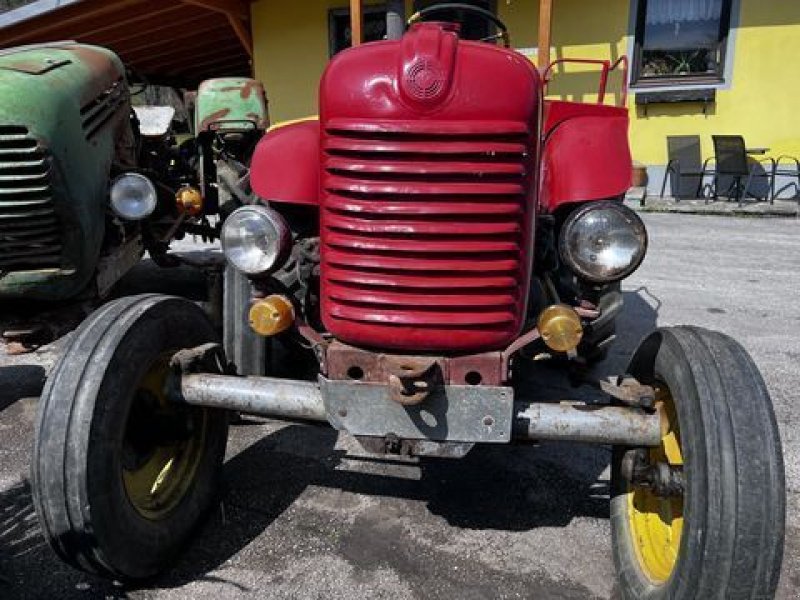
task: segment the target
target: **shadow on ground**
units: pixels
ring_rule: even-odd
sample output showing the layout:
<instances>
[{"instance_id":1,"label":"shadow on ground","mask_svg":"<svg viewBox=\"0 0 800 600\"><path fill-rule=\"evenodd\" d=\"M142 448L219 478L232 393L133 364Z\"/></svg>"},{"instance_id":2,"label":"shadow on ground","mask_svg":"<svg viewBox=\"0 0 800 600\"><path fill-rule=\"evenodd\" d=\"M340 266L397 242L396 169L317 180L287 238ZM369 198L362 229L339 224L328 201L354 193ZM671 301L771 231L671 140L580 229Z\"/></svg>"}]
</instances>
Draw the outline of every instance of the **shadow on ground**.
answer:
<instances>
[{"instance_id":1,"label":"shadow on ground","mask_svg":"<svg viewBox=\"0 0 800 600\"><path fill-rule=\"evenodd\" d=\"M40 365L20 365L18 366L0 366L0 412L21 399L29 397L35 397L40 394L45 382L46 374L45 368Z\"/></svg>"}]
</instances>

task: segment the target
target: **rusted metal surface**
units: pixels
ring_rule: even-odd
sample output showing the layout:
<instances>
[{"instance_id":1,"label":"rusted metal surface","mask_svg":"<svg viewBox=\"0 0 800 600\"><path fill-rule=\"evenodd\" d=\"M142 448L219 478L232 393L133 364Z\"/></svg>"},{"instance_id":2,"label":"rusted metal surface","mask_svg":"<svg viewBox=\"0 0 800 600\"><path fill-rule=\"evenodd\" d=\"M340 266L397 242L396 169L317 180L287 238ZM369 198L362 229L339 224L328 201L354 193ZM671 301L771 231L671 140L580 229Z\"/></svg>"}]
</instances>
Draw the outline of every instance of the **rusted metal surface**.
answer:
<instances>
[{"instance_id":1,"label":"rusted metal surface","mask_svg":"<svg viewBox=\"0 0 800 600\"><path fill-rule=\"evenodd\" d=\"M503 373L508 373L509 371L511 360L516 353L523 348L541 338L541 335L537 327L527 332L512 343L501 355L502 359L501 368Z\"/></svg>"},{"instance_id":2,"label":"rusted metal surface","mask_svg":"<svg viewBox=\"0 0 800 600\"><path fill-rule=\"evenodd\" d=\"M397 369L403 366L438 365L442 383L453 385L474 384L493 386L501 385L507 379L501 354L494 352L453 357L441 356L427 356L395 355L365 350L334 341L325 349L326 369L322 372L331 380L356 380L371 383L387 383L392 374L397 374ZM352 376L359 373L359 377Z\"/></svg>"},{"instance_id":3,"label":"rusted metal surface","mask_svg":"<svg viewBox=\"0 0 800 600\"><path fill-rule=\"evenodd\" d=\"M263 85L258 81L247 78L219 78L203 82L198 91L196 102L196 132L217 131L267 130L269 123L266 94Z\"/></svg>"},{"instance_id":4,"label":"rusted metal surface","mask_svg":"<svg viewBox=\"0 0 800 600\"><path fill-rule=\"evenodd\" d=\"M180 383L180 394L176 399L192 405L233 410L245 413L292 420L327 421L327 416L319 386L315 383L303 381L260 377L246 378L208 374L191 374L182 376Z\"/></svg>"},{"instance_id":5,"label":"rusted metal surface","mask_svg":"<svg viewBox=\"0 0 800 600\"><path fill-rule=\"evenodd\" d=\"M209 343L197 347L184 349L173 355L170 361L170 366L175 372L176 377L193 373L207 373L220 374L227 373L229 369L222 346L215 343ZM174 380L170 383L176 383Z\"/></svg>"},{"instance_id":6,"label":"rusted metal surface","mask_svg":"<svg viewBox=\"0 0 800 600\"><path fill-rule=\"evenodd\" d=\"M390 398L401 405L410 406L418 405L427 399L433 391L444 384L439 363L433 358L406 357L386 356L385 364L388 371L388 383L390 391Z\"/></svg>"},{"instance_id":7,"label":"rusted metal surface","mask_svg":"<svg viewBox=\"0 0 800 600\"><path fill-rule=\"evenodd\" d=\"M657 447L661 442L661 416L659 412L649 413L637 408L571 404L517 403L514 432L514 438L532 440L550 440Z\"/></svg>"},{"instance_id":8,"label":"rusted metal surface","mask_svg":"<svg viewBox=\"0 0 800 600\"><path fill-rule=\"evenodd\" d=\"M0 59L0 298L19 297L49 300L65 300L84 290L95 273L104 237L105 203L112 163L126 164L130 159L132 133L129 119L129 100L122 62L109 50L62 42L2 53ZM33 72L19 72L20 64L51 66Z\"/></svg>"},{"instance_id":9,"label":"rusted metal surface","mask_svg":"<svg viewBox=\"0 0 800 600\"><path fill-rule=\"evenodd\" d=\"M644 385L640 383L635 379L631 377L623 377L616 382L601 380L599 384L601 390L613 398L629 406L645 408L652 408L655 404L655 391L652 386Z\"/></svg>"}]
</instances>

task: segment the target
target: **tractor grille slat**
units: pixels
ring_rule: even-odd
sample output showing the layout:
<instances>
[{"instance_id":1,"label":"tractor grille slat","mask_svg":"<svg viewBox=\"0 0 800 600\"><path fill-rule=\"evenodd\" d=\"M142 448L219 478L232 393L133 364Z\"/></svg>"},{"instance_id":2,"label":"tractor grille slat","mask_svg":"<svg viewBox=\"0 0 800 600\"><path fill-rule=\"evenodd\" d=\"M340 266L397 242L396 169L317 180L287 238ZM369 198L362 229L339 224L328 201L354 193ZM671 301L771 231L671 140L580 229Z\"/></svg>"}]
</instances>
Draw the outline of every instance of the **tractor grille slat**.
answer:
<instances>
[{"instance_id":1,"label":"tractor grille slat","mask_svg":"<svg viewBox=\"0 0 800 600\"><path fill-rule=\"evenodd\" d=\"M101 92L99 96L81 108L82 125L87 141L91 139L105 127L117 114L120 108L126 103L126 87L125 80L121 77L107 89Z\"/></svg>"},{"instance_id":2,"label":"tractor grille slat","mask_svg":"<svg viewBox=\"0 0 800 600\"><path fill-rule=\"evenodd\" d=\"M0 126L0 271L9 272L36 269L60 268L63 240L52 196L50 165L44 150L24 126Z\"/></svg>"},{"instance_id":3,"label":"tractor grille slat","mask_svg":"<svg viewBox=\"0 0 800 600\"><path fill-rule=\"evenodd\" d=\"M18 175L32 175L30 174L40 175L47 170L47 165L44 159L38 160L28 160L22 161L16 160L0 160L0 175L11 177L15 177Z\"/></svg>"},{"instance_id":4,"label":"tractor grille slat","mask_svg":"<svg viewBox=\"0 0 800 600\"><path fill-rule=\"evenodd\" d=\"M530 236L532 136L525 124L502 122L484 124L483 130L465 131L463 126L426 121L415 131L414 123L374 125L339 122L327 125L323 135L322 205L323 315L335 336L340 323L343 330L386 328L385 340L400 328L472 332L490 330L509 331L512 338L520 327L526 292L524 286Z\"/></svg>"},{"instance_id":5,"label":"tractor grille slat","mask_svg":"<svg viewBox=\"0 0 800 600\"><path fill-rule=\"evenodd\" d=\"M5 174L7 172L0 169L0 185L4 189L18 186L21 187L26 187L33 183L41 183L46 184L49 178L47 172L42 171L25 173L21 168L19 173L11 175ZM40 167L45 165L39 165Z\"/></svg>"},{"instance_id":6,"label":"tractor grille slat","mask_svg":"<svg viewBox=\"0 0 800 600\"><path fill-rule=\"evenodd\" d=\"M12 181L0 182L0 202L2 202L2 198L6 197L33 196L44 196L49 194L50 190L49 182L44 185L31 186L22 181Z\"/></svg>"}]
</instances>

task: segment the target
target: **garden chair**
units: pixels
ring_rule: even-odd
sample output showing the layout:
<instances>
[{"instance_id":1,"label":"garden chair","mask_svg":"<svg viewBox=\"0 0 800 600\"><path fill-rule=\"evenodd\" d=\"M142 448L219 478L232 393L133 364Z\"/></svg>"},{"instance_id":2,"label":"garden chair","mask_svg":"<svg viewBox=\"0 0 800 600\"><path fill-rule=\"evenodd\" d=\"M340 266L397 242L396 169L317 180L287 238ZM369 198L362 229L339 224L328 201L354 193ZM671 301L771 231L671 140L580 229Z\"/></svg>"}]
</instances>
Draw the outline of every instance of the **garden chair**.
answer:
<instances>
[{"instance_id":1,"label":"garden chair","mask_svg":"<svg viewBox=\"0 0 800 600\"><path fill-rule=\"evenodd\" d=\"M741 205L748 195L761 200L762 196L756 195L751 189L754 181L758 179L765 179L768 184L763 195L763 199L772 201L774 194L774 177L776 169L776 161L771 158L766 158L759 161L748 156L746 145L743 136L721 135L714 135L713 139L715 155L714 157L715 167L713 171L714 178L712 188L712 194L715 201L720 195L736 201ZM763 163L769 163L768 170Z\"/></svg>"},{"instance_id":2,"label":"garden chair","mask_svg":"<svg viewBox=\"0 0 800 600\"><path fill-rule=\"evenodd\" d=\"M670 182L671 194L676 200L682 199L699 198L709 159L703 162L701 154L701 146L700 137L695 135L687 136L667 136L668 162L662 183L660 197L664 198L668 177Z\"/></svg>"},{"instance_id":3,"label":"garden chair","mask_svg":"<svg viewBox=\"0 0 800 600\"><path fill-rule=\"evenodd\" d=\"M795 192L795 196L800 202L800 160L791 156L785 155L778 158L775 162L773 173L773 180L772 201L785 190L794 186ZM777 181L777 177L789 177L796 180L787 184L780 189L776 191ZM784 167L780 166L783 161L788 161L794 163L794 168L788 166Z\"/></svg>"}]
</instances>

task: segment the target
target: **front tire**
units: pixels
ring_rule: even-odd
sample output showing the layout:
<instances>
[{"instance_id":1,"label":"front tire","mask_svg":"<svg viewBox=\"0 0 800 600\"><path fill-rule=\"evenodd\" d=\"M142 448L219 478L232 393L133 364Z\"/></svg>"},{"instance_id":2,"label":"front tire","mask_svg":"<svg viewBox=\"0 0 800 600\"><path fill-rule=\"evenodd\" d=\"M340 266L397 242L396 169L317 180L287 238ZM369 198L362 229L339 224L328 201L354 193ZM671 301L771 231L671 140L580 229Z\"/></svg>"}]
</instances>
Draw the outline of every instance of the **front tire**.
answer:
<instances>
[{"instance_id":1,"label":"front tire","mask_svg":"<svg viewBox=\"0 0 800 600\"><path fill-rule=\"evenodd\" d=\"M641 382L653 385L667 417L661 447L649 449L649 459L682 473L683 493L671 494L625 480L622 461L626 448L615 448L612 469L613 496L611 506L612 545L621 596L628 599L772 598L776 590L782 561L785 513L785 483L780 438L770 398L758 369L744 349L730 337L699 328L683 327L658 330L644 341L634 357L628 371Z\"/></svg>"},{"instance_id":2,"label":"front tire","mask_svg":"<svg viewBox=\"0 0 800 600\"><path fill-rule=\"evenodd\" d=\"M81 325L52 372L41 397L32 468L33 498L44 535L59 556L74 567L111 578L127 580L152 577L168 565L187 542L193 530L213 504L226 446L228 425L226 412L192 407L178 407L165 397L165 385L171 356L178 351L216 341L215 330L200 308L184 299L147 295L121 299L103 306Z\"/></svg>"}]
</instances>

